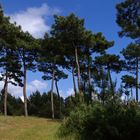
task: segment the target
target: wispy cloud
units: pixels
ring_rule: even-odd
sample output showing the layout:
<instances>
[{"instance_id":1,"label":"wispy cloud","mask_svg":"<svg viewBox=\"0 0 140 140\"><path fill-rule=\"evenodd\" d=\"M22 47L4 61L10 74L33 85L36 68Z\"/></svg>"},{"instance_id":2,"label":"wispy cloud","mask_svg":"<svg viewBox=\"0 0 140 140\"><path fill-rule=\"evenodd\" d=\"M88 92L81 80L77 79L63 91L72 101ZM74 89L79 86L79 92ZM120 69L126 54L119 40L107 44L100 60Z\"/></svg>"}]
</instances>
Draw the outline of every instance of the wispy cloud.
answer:
<instances>
[{"instance_id":1,"label":"wispy cloud","mask_svg":"<svg viewBox=\"0 0 140 140\"><path fill-rule=\"evenodd\" d=\"M27 89L28 93L31 93L37 90L41 91L41 92L46 90L47 86L46 82L43 82L38 80L34 80L32 81L28 84L27 85Z\"/></svg>"},{"instance_id":2,"label":"wispy cloud","mask_svg":"<svg viewBox=\"0 0 140 140\"><path fill-rule=\"evenodd\" d=\"M28 95L32 93L32 92L36 92L34 91L38 90L43 92L44 90L45 92L48 86L46 82L43 82L38 80L34 80L29 83L27 83L27 93ZM18 86L15 86L11 84L9 84L8 87L8 92L12 94L13 96L18 97L22 97L23 95L23 88ZM0 84L0 91L3 87L4 83L1 81Z\"/></svg>"},{"instance_id":3,"label":"wispy cloud","mask_svg":"<svg viewBox=\"0 0 140 140\"><path fill-rule=\"evenodd\" d=\"M67 98L67 97L72 95L73 96L74 95L74 91L73 88L69 88L65 93L63 90L59 90L60 94L60 97L61 95L64 99Z\"/></svg>"},{"instance_id":4,"label":"wispy cloud","mask_svg":"<svg viewBox=\"0 0 140 140\"><path fill-rule=\"evenodd\" d=\"M33 35L34 37L38 38L43 37L44 33L50 30L50 26L47 21L47 19L54 15L55 14L59 13L61 11L57 8L54 8L50 7L45 3L44 5L43 3L41 7L31 7L27 9L24 11L19 11L18 13L8 14L11 18L11 22L15 22L18 24L16 25L21 25L23 30L23 31L27 31Z\"/></svg>"},{"instance_id":5,"label":"wispy cloud","mask_svg":"<svg viewBox=\"0 0 140 140\"><path fill-rule=\"evenodd\" d=\"M69 88L66 93L67 96L74 95L74 91L73 88Z\"/></svg>"}]
</instances>

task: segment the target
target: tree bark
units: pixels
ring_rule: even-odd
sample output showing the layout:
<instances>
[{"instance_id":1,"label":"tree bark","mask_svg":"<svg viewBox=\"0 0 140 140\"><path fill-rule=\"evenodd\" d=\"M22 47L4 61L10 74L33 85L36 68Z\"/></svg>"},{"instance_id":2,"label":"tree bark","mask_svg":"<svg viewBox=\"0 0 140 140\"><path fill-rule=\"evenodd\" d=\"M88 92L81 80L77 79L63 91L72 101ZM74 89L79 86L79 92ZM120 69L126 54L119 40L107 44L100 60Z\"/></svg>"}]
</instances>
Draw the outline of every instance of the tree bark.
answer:
<instances>
[{"instance_id":1,"label":"tree bark","mask_svg":"<svg viewBox=\"0 0 140 140\"><path fill-rule=\"evenodd\" d=\"M57 82L58 84L57 80L55 80L55 84L57 93L58 95L59 101L59 105L60 117L61 115L61 99L58 87L58 86Z\"/></svg>"},{"instance_id":2,"label":"tree bark","mask_svg":"<svg viewBox=\"0 0 140 140\"><path fill-rule=\"evenodd\" d=\"M27 70L25 64L24 65L24 84L23 89L24 103L24 111L26 118L28 115L27 103L27 99L26 88L26 82L27 74Z\"/></svg>"},{"instance_id":3,"label":"tree bark","mask_svg":"<svg viewBox=\"0 0 140 140\"><path fill-rule=\"evenodd\" d=\"M90 102L92 99L91 86L91 70L89 65L88 68L88 80L89 92L89 96L90 100L89 98Z\"/></svg>"},{"instance_id":4,"label":"tree bark","mask_svg":"<svg viewBox=\"0 0 140 140\"><path fill-rule=\"evenodd\" d=\"M73 84L75 95L77 94L76 84L75 81L74 68L72 68L72 72Z\"/></svg>"},{"instance_id":5,"label":"tree bark","mask_svg":"<svg viewBox=\"0 0 140 140\"><path fill-rule=\"evenodd\" d=\"M78 88L80 95L81 93L81 80L80 71L80 67L78 59L78 56L77 47L75 47L75 56L77 68L78 76Z\"/></svg>"},{"instance_id":6,"label":"tree bark","mask_svg":"<svg viewBox=\"0 0 140 140\"><path fill-rule=\"evenodd\" d=\"M3 91L4 89L4 115L7 116L7 97L8 91L7 93L8 87L8 74L6 70L6 75Z\"/></svg>"},{"instance_id":7,"label":"tree bark","mask_svg":"<svg viewBox=\"0 0 140 140\"><path fill-rule=\"evenodd\" d=\"M139 85L138 80L138 74L139 76L138 72L139 74L138 68L139 70L138 58L136 58L136 100L138 103L138 90L139 86L137 85Z\"/></svg>"},{"instance_id":8,"label":"tree bark","mask_svg":"<svg viewBox=\"0 0 140 140\"><path fill-rule=\"evenodd\" d=\"M131 98L133 98L133 91L131 86Z\"/></svg>"},{"instance_id":9,"label":"tree bark","mask_svg":"<svg viewBox=\"0 0 140 140\"><path fill-rule=\"evenodd\" d=\"M52 115L52 119L54 119L54 107L53 96L54 82L55 74L55 70L53 68L53 70L52 73L53 71L52 75L52 79L51 92L51 105Z\"/></svg>"},{"instance_id":10,"label":"tree bark","mask_svg":"<svg viewBox=\"0 0 140 140\"><path fill-rule=\"evenodd\" d=\"M57 80L55 80L55 84L57 93L59 98L60 98L59 90L58 87Z\"/></svg>"},{"instance_id":11,"label":"tree bark","mask_svg":"<svg viewBox=\"0 0 140 140\"><path fill-rule=\"evenodd\" d=\"M108 68L108 76L110 83L112 93L114 96L114 86L112 80L111 73L110 72L110 68Z\"/></svg>"}]
</instances>

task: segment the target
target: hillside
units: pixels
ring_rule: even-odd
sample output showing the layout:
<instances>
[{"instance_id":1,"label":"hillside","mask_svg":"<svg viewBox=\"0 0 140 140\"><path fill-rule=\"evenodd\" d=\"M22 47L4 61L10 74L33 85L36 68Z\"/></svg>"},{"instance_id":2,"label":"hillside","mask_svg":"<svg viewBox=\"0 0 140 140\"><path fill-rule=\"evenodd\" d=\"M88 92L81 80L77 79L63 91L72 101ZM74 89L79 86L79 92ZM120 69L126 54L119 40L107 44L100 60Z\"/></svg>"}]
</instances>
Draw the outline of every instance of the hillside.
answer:
<instances>
[{"instance_id":1,"label":"hillside","mask_svg":"<svg viewBox=\"0 0 140 140\"><path fill-rule=\"evenodd\" d=\"M54 121L46 119L30 117L27 118L23 117L6 117L0 116L0 140L59 140L59 138L57 138L56 133L59 127L60 123L59 121Z\"/></svg>"}]
</instances>

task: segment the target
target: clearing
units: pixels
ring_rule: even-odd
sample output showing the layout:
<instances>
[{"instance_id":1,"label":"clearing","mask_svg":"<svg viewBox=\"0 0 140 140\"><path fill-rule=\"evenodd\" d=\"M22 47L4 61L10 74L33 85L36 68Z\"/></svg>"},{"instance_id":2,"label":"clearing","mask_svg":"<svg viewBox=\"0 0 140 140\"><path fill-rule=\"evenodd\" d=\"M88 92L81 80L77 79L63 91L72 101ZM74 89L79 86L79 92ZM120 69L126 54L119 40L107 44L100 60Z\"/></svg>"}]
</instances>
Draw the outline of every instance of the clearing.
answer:
<instances>
[{"instance_id":1,"label":"clearing","mask_svg":"<svg viewBox=\"0 0 140 140\"><path fill-rule=\"evenodd\" d=\"M61 123L60 121L54 120L54 121L52 120L40 118L30 117L6 117L0 116L0 140L71 140L70 138L60 139L57 136L57 130L58 130Z\"/></svg>"}]
</instances>

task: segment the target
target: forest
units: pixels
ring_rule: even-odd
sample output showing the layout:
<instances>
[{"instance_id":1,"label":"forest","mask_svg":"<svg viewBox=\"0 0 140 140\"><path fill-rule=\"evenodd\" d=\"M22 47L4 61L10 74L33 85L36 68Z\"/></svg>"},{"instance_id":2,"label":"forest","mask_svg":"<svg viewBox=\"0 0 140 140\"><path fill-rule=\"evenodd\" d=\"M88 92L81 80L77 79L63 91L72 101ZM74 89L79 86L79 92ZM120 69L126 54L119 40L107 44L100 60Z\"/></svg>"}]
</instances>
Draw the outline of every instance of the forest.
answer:
<instances>
[{"instance_id":1,"label":"forest","mask_svg":"<svg viewBox=\"0 0 140 140\"><path fill-rule=\"evenodd\" d=\"M122 38L124 37L129 38L133 41L126 46L124 46L119 54L112 53L108 53L108 50L114 46L115 42L106 38L101 31L95 33L85 27L85 20L72 13L66 16L54 15L54 23L52 24L50 32L46 32L43 38L35 38L28 32L24 32L21 26L10 22L10 17L5 16L2 6L0 6L0 81L3 81L3 87L0 94L0 114L5 117L10 116L32 116L55 119L60 119L62 123L58 132L58 136L62 138L64 137L71 136L75 139L86 140L128 140L137 139L140 135L140 119L139 94L140 84L139 80L140 60L140 0L124 0L124 1L116 5L117 14L116 15L116 22L120 28L118 32L118 37ZM42 79L46 81L51 81L51 89L47 92L42 93L39 91L33 92L31 95L27 96L27 72L34 72L38 71L42 73ZM74 92L72 96L69 96L65 99L61 96L59 88L59 81L69 78L71 75ZM24 102L19 98L13 96L8 90L9 83L23 88ZM113 78L114 74L119 75L121 74L121 78L118 81Z\"/></svg>"}]
</instances>

